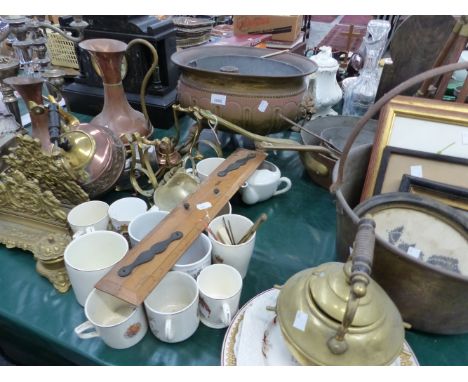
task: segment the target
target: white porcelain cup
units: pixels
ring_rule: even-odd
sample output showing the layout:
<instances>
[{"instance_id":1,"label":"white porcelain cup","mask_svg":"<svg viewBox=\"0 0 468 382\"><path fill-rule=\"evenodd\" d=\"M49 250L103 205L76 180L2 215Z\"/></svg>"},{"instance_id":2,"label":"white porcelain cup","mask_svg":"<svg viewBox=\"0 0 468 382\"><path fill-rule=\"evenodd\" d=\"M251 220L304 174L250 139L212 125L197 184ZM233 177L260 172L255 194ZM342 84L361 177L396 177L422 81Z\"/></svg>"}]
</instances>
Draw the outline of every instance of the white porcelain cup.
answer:
<instances>
[{"instance_id":1,"label":"white porcelain cup","mask_svg":"<svg viewBox=\"0 0 468 382\"><path fill-rule=\"evenodd\" d=\"M223 217L225 221L230 223L236 244L254 224L251 220L244 216L235 214L223 215L213 219L209 225L210 231L217 235L218 239L209 234L208 235L212 244L212 261L214 264L219 263L230 265L237 269L243 278L246 276L252 255L254 251L256 236L256 232L251 236L249 240L242 244L233 245L228 243L221 242L218 233L224 226Z\"/></svg>"},{"instance_id":2,"label":"white porcelain cup","mask_svg":"<svg viewBox=\"0 0 468 382\"><path fill-rule=\"evenodd\" d=\"M85 232L87 228L97 231L103 230L107 230L109 222L109 214L108 216L109 205L102 201L94 200L82 203L76 206L68 213L67 220L71 228L74 233L81 232Z\"/></svg>"},{"instance_id":3,"label":"white porcelain cup","mask_svg":"<svg viewBox=\"0 0 468 382\"><path fill-rule=\"evenodd\" d=\"M85 307L85 314L88 320L75 328L74 330L78 337L82 339L87 339L99 337L109 346L116 349L124 349L135 345L144 337L147 331L148 327L142 304L137 307L129 304L124 301L104 292L93 289L86 300Z\"/></svg>"},{"instance_id":4,"label":"white porcelain cup","mask_svg":"<svg viewBox=\"0 0 468 382\"><path fill-rule=\"evenodd\" d=\"M200 180L200 181L204 181L213 171L225 161L225 158L213 157L211 158L207 158L200 161L196 164L197 173Z\"/></svg>"},{"instance_id":5,"label":"white porcelain cup","mask_svg":"<svg viewBox=\"0 0 468 382\"><path fill-rule=\"evenodd\" d=\"M197 283L199 291L199 307L200 319L202 323L209 327L218 329L227 327L238 310L240 297L242 288L242 277L236 269L226 264L213 264L202 270L197 279Z\"/></svg>"},{"instance_id":6,"label":"white porcelain cup","mask_svg":"<svg viewBox=\"0 0 468 382\"><path fill-rule=\"evenodd\" d=\"M281 173L278 167L272 163L265 160L252 175L247 180L241 187L240 192L244 203L249 204L254 204L268 199L274 196L287 192L291 187L291 182L289 178L285 177L281 177ZM286 184L283 188L279 188L282 183Z\"/></svg>"},{"instance_id":7,"label":"white porcelain cup","mask_svg":"<svg viewBox=\"0 0 468 382\"><path fill-rule=\"evenodd\" d=\"M128 224L137 216L147 211L147 205L145 201L139 198L135 197L126 197L116 201L110 205L108 213L113 227L117 232L126 232L128 229Z\"/></svg>"},{"instance_id":8,"label":"white porcelain cup","mask_svg":"<svg viewBox=\"0 0 468 382\"><path fill-rule=\"evenodd\" d=\"M187 273L193 277L196 278L202 269L211 264L211 258L212 244L208 237L204 234L200 234L198 237L179 259L172 269L175 271L181 271ZM132 247L136 245L160 223L169 213L165 211L149 211L140 215L130 222L128 231Z\"/></svg>"},{"instance_id":9,"label":"white porcelain cup","mask_svg":"<svg viewBox=\"0 0 468 382\"><path fill-rule=\"evenodd\" d=\"M183 341L189 338L197 329L199 325L198 307L199 295L197 284L195 280L187 274L179 271L170 271L164 277L158 285L153 290L145 300L144 303L151 331L158 339L164 342L174 343Z\"/></svg>"},{"instance_id":10,"label":"white porcelain cup","mask_svg":"<svg viewBox=\"0 0 468 382\"><path fill-rule=\"evenodd\" d=\"M199 274L203 269L211 264L212 250L212 244L210 240L206 235L202 233L198 237L179 259L171 270L184 272L196 279Z\"/></svg>"},{"instance_id":11,"label":"white porcelain cup","mask_svg":"<svg viewBox=\"0 0 468 382\"><path fill-rule=\"evenodd\" d=\"M224 205L220 211L215 217L217 217L223 215L227 215L232 214L232 206L230 202L228 202L228 203Z\"/></svg>"},{"instance_id":12,"label":"white porcelain cup","mask_svg":"<svg viewBox=\"0 0 468 382\"><path fill-rule=\"evenodd\" d=\"M74 293L79 304L84 306L87 297L99 280L110 271L113 266L125 256L128 251L128 241L121 235L112 231L96 231L84 234L78 237L69 243L64 252L64 261Z\"/></svg>"},{"instance_id":13,"label":"white porcelain cup","mask_svg":"<svg viewBox=\"0 0 468 382\"><path fill-rule=\"evenodd\" d=\"M128 232L130 239L131 246L134 247L160 223L170 212L162 211L152 210L139 215L132 220L129 224L128 228Z\"/></svg>"}]
</instances>

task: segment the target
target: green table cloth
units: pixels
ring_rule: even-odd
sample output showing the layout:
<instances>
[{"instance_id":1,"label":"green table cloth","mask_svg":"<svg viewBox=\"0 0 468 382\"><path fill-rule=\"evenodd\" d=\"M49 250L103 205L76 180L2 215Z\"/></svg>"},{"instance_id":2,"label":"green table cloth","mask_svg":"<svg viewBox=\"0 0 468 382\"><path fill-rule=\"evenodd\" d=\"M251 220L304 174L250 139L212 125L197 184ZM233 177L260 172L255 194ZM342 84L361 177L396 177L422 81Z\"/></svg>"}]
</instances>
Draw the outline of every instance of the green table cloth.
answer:
<instances>
[{"instance_id":1,"label":"green table cloth","mask_svg":"<svg viewBox=\"0 0 468 382\"><path fill-rule=\"evenodd\" d=\"M123 350L115 350L106 346L99 338L81 340L74 334L74 328L86 320L83 309L77 302L71 290L64 294L57 292L48 281L36 273L34 260L31 254L18 249L8 249L0 244L0 347L11 359L24 364L47 364L54 365L69 364L92 365L219 365L225 329L211 329L201 324L194 335L183 343L169 344L158 341L149 330L143 340L134 347ZM240 302L241 306L254 296L276 284L283 284L298 271L337 259L335 248L336 226L334 197L328 191L313 184L306 174L296 152L269 153L268 159L280 167L283 176L291 178L293 188L288 192L252 206L244 205L237 195L232 199L233 213L242 214L254 220L264 211L269 217L258 231L254 253L245 279ZM416 355L421 365L468 365L468 335L445 336L427 334L415 331L407 331L406 338ZM124 195L113 192L101 198L110 203Z\"/></svg>"}]
</instances>

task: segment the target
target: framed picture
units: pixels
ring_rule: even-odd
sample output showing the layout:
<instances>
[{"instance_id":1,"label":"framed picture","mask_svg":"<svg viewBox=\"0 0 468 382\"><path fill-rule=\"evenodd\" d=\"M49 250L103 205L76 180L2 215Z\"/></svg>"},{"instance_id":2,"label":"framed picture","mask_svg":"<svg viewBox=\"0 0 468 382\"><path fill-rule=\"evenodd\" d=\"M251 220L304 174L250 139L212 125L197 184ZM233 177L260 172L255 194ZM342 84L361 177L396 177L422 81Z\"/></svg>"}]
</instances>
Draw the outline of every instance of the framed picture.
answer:
<instances>
[{"instance_id":1,"label":"framed picture","mask_svg":"<svg viewBox=\"0 0 468 382\"><path fill-rule=\"evenodd\" d=\"M441 183L451 186L463 188L468 188L468 159L430 153L387 146L383 152L380 166L374 188L372 193L375 195L399 191L402 178L405 174L407 175Z\"/></svg>"},{"instance_id":2,"label":"framed picture","mask_svg":"<svg viewBox=\"0 0 468 382\"><path fill-rule=\"evenodd\" d=\"M375 186L385 147L390 146L397 148L408 149L438 155L444 155L452 157L468 159L468 108L466 104L454 103L436 100L402 96L397 96L386 105L381 114L362 194L361 200L365 200L375 194Z\"/></svg>"},{"instance_id":3,"label":"framed picture","mask_svg":"<svg viewBox=\"0 0 468 382\"><path fill-rule=\"evenodd\" d=\"M407 192L430 197L453 207L466 211L468 211L468 188L458 187L434 181L405 174L402 178L399 190L401 192Z\"/></svg>"}]
</instances>

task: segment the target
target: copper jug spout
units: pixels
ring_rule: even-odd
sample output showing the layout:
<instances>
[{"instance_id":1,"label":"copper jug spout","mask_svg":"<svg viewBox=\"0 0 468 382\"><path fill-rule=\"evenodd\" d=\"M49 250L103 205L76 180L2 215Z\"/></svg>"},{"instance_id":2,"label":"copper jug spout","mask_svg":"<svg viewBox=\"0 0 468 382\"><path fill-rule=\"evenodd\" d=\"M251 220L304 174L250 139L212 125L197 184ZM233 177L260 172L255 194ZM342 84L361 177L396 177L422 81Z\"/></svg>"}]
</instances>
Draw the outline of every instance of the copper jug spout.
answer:
<instances>
[{"instance_id":1,"label":"copper jug spout","mask_svg":"<svg viewBox=\"0 0 468 382\"><path fill-rule=\"evenodd\" d=\"M48 115L42 101L42 91L43 79L30 77L10 77L3 80L6 84L14 88L20 94L28 108L31 119L32 131L32 137L40 140L42 148L45 152L49 153L52 151L53 145L50 141L50 137L48 127Z\"/></svg>"}]
</instances>

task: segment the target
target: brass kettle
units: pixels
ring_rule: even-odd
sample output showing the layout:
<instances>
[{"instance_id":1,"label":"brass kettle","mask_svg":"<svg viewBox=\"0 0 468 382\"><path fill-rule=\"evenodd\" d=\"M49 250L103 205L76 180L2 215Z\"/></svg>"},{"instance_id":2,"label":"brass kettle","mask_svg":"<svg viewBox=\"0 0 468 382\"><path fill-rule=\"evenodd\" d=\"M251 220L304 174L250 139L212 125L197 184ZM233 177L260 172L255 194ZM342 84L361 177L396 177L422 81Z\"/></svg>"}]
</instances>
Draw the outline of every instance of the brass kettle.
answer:
<instances>
[{"instance_id":1,"label":"brass kettle","mask_svg":"<svg viewBox=\"0 0 468 382\"><path fill-rule=\"evenodd\" d=\"M360 220L352 254L346 264L336 262L326 263L314 268L304 270L291 277L281 289L276 307L280 328L288 348L295 358L304 365L389 365L398 357L402 350L404 341L404 327L400 313L392 301L380 286L369 277L371 270L375 238L375 224L373 220L365 218Z\"/></svg>"}]
</instances>

